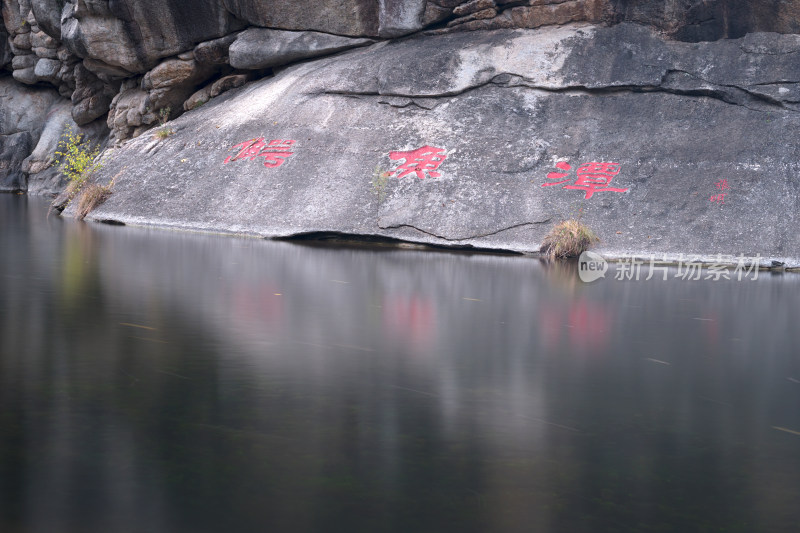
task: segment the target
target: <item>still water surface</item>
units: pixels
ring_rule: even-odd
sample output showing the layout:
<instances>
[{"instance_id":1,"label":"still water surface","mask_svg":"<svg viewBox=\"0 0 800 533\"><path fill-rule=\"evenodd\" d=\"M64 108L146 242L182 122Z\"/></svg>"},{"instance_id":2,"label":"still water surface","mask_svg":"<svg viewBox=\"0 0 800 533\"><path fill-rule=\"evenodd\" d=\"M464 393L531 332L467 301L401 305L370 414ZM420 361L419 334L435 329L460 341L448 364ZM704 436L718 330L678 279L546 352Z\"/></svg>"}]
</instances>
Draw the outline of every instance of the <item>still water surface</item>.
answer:
<instances>
[{"instance_id":1,"label":"still water surface","mask_svg":"<svg viewBox=\"0 0 800 533\"><path fill-rule=\"evenodd\" d=\"M579 281L574 268L518 257L395 250L333 249L259 240L85 224L48 217L42 201L0 195L0 531L12 533L309 532L797 532L800 520L800 276L762 274L757 281Z\"/></svg>"}]
</instances>

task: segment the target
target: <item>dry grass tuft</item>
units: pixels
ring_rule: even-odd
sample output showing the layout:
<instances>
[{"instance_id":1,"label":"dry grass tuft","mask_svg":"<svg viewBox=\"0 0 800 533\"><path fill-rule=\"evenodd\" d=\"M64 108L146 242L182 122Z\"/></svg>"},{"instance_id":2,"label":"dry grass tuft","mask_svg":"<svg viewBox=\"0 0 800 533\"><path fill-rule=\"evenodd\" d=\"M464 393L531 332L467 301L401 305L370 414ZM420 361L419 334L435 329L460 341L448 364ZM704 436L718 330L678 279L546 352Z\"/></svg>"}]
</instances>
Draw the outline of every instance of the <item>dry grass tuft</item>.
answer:
<instances>
[{"instance_id":1,"label":"dry grass tuft","mask_svg":"<svg viewBox=\"0 0 800 533\"><path fill-rule=\"evenodd\" d=\"M107 200L112 193L111 189L111 185L105 186L94 184L86 184L81 188L78 200L76 218L80 220L84 219L86 215Z\"/></svg>"},{"instance_id":2,"label":"dry grass tuft","mask_svg":"<svg viewBox=\"0 0 800 533\"><path fill-rule=\"evenodd\" d=\"M545 238L539 251L552 257L559 258L577 257L593 244L600 241L597 235L584 224L577 220L573 219L562 222L555 226Z\"/></svg>"},{"instance_id":3,"label":"dry grass tuft","mask_svg":"<svg viewBox=\"0 0 800 533\"><path fill-rule=\"evenodd\" d=\"M155 133L155 137L160 140L164 140L175 132L170 127L162 126L157 129Z\"/></svg>"}]
</instances>

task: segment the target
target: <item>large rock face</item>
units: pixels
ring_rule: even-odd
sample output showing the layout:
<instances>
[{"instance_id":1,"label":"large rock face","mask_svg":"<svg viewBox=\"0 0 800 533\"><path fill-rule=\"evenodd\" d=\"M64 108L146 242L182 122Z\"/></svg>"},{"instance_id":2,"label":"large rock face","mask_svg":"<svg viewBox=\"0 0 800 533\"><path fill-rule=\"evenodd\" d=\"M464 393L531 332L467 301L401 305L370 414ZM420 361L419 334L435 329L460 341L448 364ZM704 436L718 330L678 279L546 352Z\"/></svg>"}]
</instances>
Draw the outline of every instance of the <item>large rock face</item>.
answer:
<instances>
[{"instance_id":1,"label":"large rock face","mask_svg":"<svg viewBox=\"0 0 800 533\"><path fill-rule=\"evenodd\" d=\"M600 231L607 251L769 253L775 257L798 257L798 238L790 226L797 211L796 143L792 142L800 103L800 78L794 58L800 50L800 0L394 0L201 0L194 2L139 0L0 0L7 37L0 61L11 75L0 79L0 187L53 193L61 184L49 156L66 125L119 145L102 178L118 175L115 196L94 216L130 222L281 236L314 231L358 233L445 244L535 250L552 221L579 213ZM175 134L160 142L147 132L165 117L175 118L188 111L174 123ZM23 113L16 110L23 86L39 100Z\"/></svg>"},{"instance_id":2,"label":"large rock face","mask_svg":"<svg viewBox=\"0 0 800 533\"><path fill-rule=\"evenodd\" d=\"M118 149L103 172L105 181L116 175L115 195L91 216L129 223L279 236L318 232L358 233L448 245L535 250L554 221L580 214L603 238L601 251L756 255L798 262L800 239L794 229L800 183L797 176L798 147L785 139L800 127L798 67L785 59L800 51L800 36L756 33L741 39L698 44L670 41L640 25L622 24L608 28L580 26L423 36L365 48L291 68L192 111L174 122L175 135L164 141L146 135Z\"/></svg>"}]
</instances>

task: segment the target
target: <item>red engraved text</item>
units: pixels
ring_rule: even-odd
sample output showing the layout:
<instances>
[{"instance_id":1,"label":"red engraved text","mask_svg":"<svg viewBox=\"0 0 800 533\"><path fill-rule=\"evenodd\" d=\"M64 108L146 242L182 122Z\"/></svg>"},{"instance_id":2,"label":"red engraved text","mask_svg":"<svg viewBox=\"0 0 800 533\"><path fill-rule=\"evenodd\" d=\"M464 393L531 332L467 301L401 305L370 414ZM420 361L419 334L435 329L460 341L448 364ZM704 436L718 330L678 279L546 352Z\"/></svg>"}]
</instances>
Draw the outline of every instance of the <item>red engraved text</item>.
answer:
<instances>
[{"instance_id":1,"label":"red engraved text","mask_svg":"<svg viewBox=\"0 0 800 533\"><path fill-rule=\"evenodd\" d=\"M722 179L719 181L715 182L715 184L720 193L713 195L709 198L710 202L714 203L723 204L725 203L725 196L729 193L725 192L731 188L728 183L727 179Z\"/></svg>"},{"instance_id":2,"label":"red engraved text","mask_svg":"<svg viewBox=\"0 0 800 533\"><path fill-rule=\"evenodd\" d=\"M258 138L245 141L234 146L230 150L239 150L237 154L230 156L224 160L224 164L239 160L246 159L254 161L259 157L263 157L263 163L266 168L275 168L281 166L293 153L291 150L296 141L292 140L283 140L279 139L267 141L262 137Z\"/></svg>"},{"instance_id":3,"label":"red engraved text","mask_svg":"<svg viewBox=\"0 0 800 533\"><path fill-rule=\"evenodd\" d=\"M581 190L585 192L585 199L589 199L597 192L627 192L629 188L620 188L610 187L611 181L620 172L621 164L611 162L590 162L580 165L576 171L576 179L570 178L570 173L572 166L565 162L558 162L555 167L561 171L547 173L547 179L552 181L541 185L543 187L558 185L563 185L563 189Z\"/></svg>"},{"instance_id":4,"label":"red engraved text","mask_svg":"<svg viewBox=\"0 0 800 533\"><path fill-rule=\"evenodd\" d=\"M424 179L428 177L438 178L442 175L436 171L447 156L444 149L426 145L418 149L410 151L393 151L389 153L390 159L397 161L404 160L394 171L390 172L389 176L395 176L399 179L411 174L415 174L420 179Z\"/></svg>"}]
</instances>

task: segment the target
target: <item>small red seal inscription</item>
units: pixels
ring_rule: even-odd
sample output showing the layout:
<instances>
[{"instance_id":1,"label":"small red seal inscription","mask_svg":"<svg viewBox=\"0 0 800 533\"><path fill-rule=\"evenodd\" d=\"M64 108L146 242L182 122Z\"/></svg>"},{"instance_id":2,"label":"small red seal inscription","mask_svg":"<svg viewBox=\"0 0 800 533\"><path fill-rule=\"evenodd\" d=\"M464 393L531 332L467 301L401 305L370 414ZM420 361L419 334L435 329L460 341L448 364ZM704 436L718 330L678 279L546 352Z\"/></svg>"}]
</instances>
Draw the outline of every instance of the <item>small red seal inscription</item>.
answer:
<instances>
[{"instance_id":1,"label":"small red seal inscription","mask_svg":"<svg viewBox=\"0 0 800 533\"><path fill-rule=\"evenodd\" d=\"M727 179L723 179L715 183L715 184L720 193L711 196L709 200L713 203L724 204L725 202L724 200L727 193L726 191L730 189Z\"/></svg>"}]
</instances>

